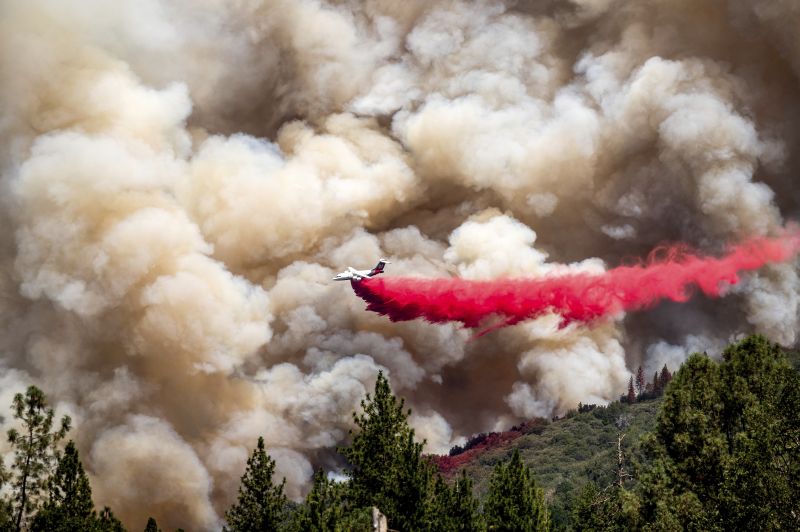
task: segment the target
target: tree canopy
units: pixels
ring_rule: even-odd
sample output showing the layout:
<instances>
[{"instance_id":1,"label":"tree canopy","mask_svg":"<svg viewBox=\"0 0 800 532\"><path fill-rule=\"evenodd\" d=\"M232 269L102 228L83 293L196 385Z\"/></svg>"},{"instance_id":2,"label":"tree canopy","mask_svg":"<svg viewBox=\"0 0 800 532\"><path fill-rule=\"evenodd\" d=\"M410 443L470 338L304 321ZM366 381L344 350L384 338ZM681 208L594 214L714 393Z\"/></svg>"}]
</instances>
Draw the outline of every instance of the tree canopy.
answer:
<instances>
[{"instance_id":1,"label":"tree canopy","mask_svg":"<svg viewBox=\"0 0 800 532\"><path fill-rule=\"evenodd\" d=\"M729 347L718 362L703 354L693 354L673 376L665 367L655 375L652 387L663 388L663 401L648 408L645 401L658 395L647 392L631 397L643 387L643 370L628 382L628 397L607 407L580 407L577 416L592 416L579 424L588 430L592 423L617 425L616 460L608 463L609 475L591 467L585 472L591 480L546 496L517 448L494 466L482 505L473 492L472 480L463 468L456 478L443 478L422 453L424 442L416 441L404 400L393 395L388 379L379 372L374 387L354 414L350 445L342 448L344 480L333 480L321 469L315 473L310 491L302 504L288 501L284 493L285 479L276 483L274 463L261 437L246 464L237 499L225 515L225 531L310 530L329 532L371 529L371 510L376 507L387 516L391 530L443 532L497 530L537 531L566 526L578 530L620 531L625 530L800 530L800 374L790 366L781 347L755 335ZM9 472L0 467L0 485L5 482L5 496L0 501L0 530L121 532L125 529L108 507L98 513L93 504L91 487L74 442L62 443L71 425L67 416L54 428L55 414L41 390L32 387L14 397L12 408L19 427L7 433L14 455ZM623 438L628 418L625 409L647 414L649 434L623 453ZM159 532L156 520L150 517L144 530Z\"/></svg>"},{"instance_id":2,"label":"tree canopy","mask_svg":"<svg viewBox=\"0 0 800 532\"><path fill-rule=\"evenodd\" d=\"M88 478L85 473L76 448L74 442L70 441L67 445L54 473L48 483L48 499L33 519L31 530L36 531L55 531L94 530L98 529L99 525L92 500L92 493Z\"/></svg>"},{"instance_id":3,"label":"tree canopy","mask_svg":"<svg viewBox=\"0 0 800 532\"><path fill-rule=\"evenodd\" d=\"M405 530L417 530L424 527L429 517L429 500L434 468L421 456L424 443L415 442L414 433L407 421L410 414L404 407L404 400L393 396L388 379L379 371L373 395L368 394L361 402L362 411L352 414L358 430L354 432L351 445L340 450L350 466L348 470L350 497L355 507L376 506L388 516L390 528Z\"/></svg>"},{"instance_id":4,"label":"tree canopy","mask_svg":"<svg viewBox=\"0 0 800 532\"><path fill-rule=\"evenodd\" d=\"M657 419L657 430L648 445L655 464L643 479L644 517L654 523L673 523L682 527L701 527L706 530L783 529L800 529L800 401L800 376L792 369L780 347L759 336L752 336L724 350L722 363L717 363L702 354L693 354L674 376Z\"/></svg>"},{"instance_id":5,"label":"tree canopy","mask_svg":"<svg viewBox=\"0 0 800 532\"><path fill-rule=\"evenodd\" d=\"M248 459L246 469L241 481L237 502L226 512L225 517L227 525L224 529L233 532L251 532L277 530L279 526L285 519L285 511L287 500L284 494L285 479L279 484L273 484L273 477L275 470L275 461L266 453L263 437L259 437L256 448Z\"/></svg>"},{"instance_id":6,"label":"tree canopy","mask_svg":"<svg viewBox=\"0 0 800 532\"><path fill-rule=\"evenodd\" d=\"M25 527L27 519L36 509L42 495L46 491L48 478L54 464L59 461L60 453L58 445L70 429L71 421L68 415L61 419L59 429L53 430L55 411L48 405L44 393L35 386L29 386L24 394L19 393L15 395L12 405L14 417L22 423L22 430L12 429L8 431L8 439L14 452L14 456L11 468L11 481L13 492L11 503L13 507L13 529L18 531Z\"/></svg>"},{"instance_id":7,"label":"tree canopy","mask_svg":"<svg viewBox=\"0 0 800 532\"><path fill-rule=\"evenodd\" d=\"M549 513L545 503L543 490L537 487L535 480L529 469L521 460L519 450L515 448L510 461L497 464L491 478L489 490L484 506L485 518L488 530L509 531L523 531L528 532L549 530Z\"/></svg>"}]
</instances>

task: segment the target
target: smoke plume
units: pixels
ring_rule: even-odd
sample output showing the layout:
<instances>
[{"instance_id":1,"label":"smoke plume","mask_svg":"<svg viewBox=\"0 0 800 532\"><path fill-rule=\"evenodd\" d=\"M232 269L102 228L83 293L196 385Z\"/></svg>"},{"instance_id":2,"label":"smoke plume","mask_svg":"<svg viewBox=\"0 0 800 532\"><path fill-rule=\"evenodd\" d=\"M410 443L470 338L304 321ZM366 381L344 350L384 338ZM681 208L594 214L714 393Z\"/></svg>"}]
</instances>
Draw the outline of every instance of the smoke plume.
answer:
<instances>
[{"instance_id":1,"label":"smoke plume","mask_svg":"<svg viewBox=\"0 0 800 532\"><path fill-rule=\"evenodd\" d=\"M350 282L356 294L368 303L367 309L389 317L391 321L405 321L421 318L433 323L460 322L468 327L477 327L489 317L495 316L501 319L500 326L508 326L552 312L559 315L561 328L575 322L587 323L608 316L649 307L663 299L684 303L690 296L688 290L695 285L707 296L720 297L722 289L739 283L739 272L755 270L767 264L793 259L800 249L800 236L794 234L781 239L756 238L735 246L720 258L701 257L690 253L677 246L662 248L651 254L651 260L645 265L621 266L600 274L578 273L534 279L500 279L488 281L465 280L457 278L442 279L392 278L368 278Z\"/></svg>"},{"instance_id":2,"label":"smoke plume","mask_svg":"<svg viewBox=\"0 0 800 532\"><path fill-rule=\"evenodd\" d=\"M442 452L474 432L507 428L524 418L561 413L580 402L608 402L623 392L635 368L677 367L693 349L714 355L735 336L757 331L788 346L797 345L800 291L797 262L787 257L735 277L713 260L747 238L780 252L784 230L800 213L798 122L800 115L800 8L790 0L404 0L114 0L5 0L0 3L0 222L0 406L32 382L42 388L60 412L74 416L73 433L99 505L109 505L134 530L151 514L167 529L218 530L257 437L262 435L292 498L304 495L314 467L342 470L335 448L346 442L354 411L381 368L414 411L412 422L430 452ZM349 266L367 268L383 255L392 260L384 286L393 287L390 277L457 278L469 283L528 278L531 283L618 279L615 267L665 242L682 242L714 265L700 272L713 293L727 283L725 300L697 297L682 303L663 301L640 313L593 291L615 318L565 325L557 312L521 313L527 319L474 340L458 323L394 322L368 311L345 283L330 283L331 276ZM654 269L631 267L620 283L645 275ZM686 297L690 286L677 281L666 292ZM14 424L6 411L0 431ZM685 254L676 269L695 261Z\"/></svg>"}]
</instances>

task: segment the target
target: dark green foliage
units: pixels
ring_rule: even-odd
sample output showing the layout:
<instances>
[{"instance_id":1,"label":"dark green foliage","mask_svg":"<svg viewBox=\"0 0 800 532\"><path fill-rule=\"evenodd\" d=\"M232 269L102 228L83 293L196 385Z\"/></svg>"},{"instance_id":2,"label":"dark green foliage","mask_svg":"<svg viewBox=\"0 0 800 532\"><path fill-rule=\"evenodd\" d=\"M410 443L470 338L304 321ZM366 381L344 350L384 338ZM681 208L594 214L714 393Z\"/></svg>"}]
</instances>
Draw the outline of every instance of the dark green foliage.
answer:
<instances>
[{"instance_id":1,"label":"dark green foliage","mask_svg":"<svg viewBox=\"0 0 800 532\"><path fill-rule=\"evenodd\" d=\"M800 429L800 377L791 367L780 347L757 335L727 349L724 354L725 363L720 368L720 395L723 405L722 430L725 436L728 452L721 504L721 510L727 523L738 529L753 528L754 524L771 529L800 529Z\"/></svg>"},{"instance_id":2,"label":"dark green foliage","mask_svg":"<svg viewBox=\"0 0 800 532\"><path fill-rule=\"evenodd\" d=\"M623 488L613 485L604 490L599 490L593 482L586 484L573 505L572 518L572 526L574 530L620 532L631 530L636 530L640 528L639 511L639 500L634 494Z\"/></svg>"},{"instance_id":3,"label":"dark green foliage","mask_svg":"<svg viewBox=\"0 0 800 532\"><path fill-rule=\"evenodd\" d=\"M672 375L665 364L662 369L659 376L659 384L662 391L664 391L671 381L672 379Z\"/></svg>"},{"instance_id":4,"label":"dark green foliage","mask_svg":"<svg viewBox=\"0 0 800 532\"><path fill-rule=\"evenodd\" d=\"M490 481L489 491L484 504L484 515L488 530L509 531L541 531L550 530L549 513L545 503L543 490L537 487L535 481L529 469L522 461L518 450L514 450L510 461L498 464L495 468Z\"/></svg>"},{"instance_id":5,"label":"dark green foliage","mask_svg":"<svg viewBox=\"0 0 800 532\"><path fill-rule=\"evenodd\" d=\"M647 466L647 458L642 455L639 442L641 435L653 429L661 399L653 401L638 401L631 405L623 403L612 403L608 406L582 405L583 412L546 424L540 434L526 434L515 440L513 446L520 449L521 455L530 468L539 486L546 491L553 529L570 528L573 504L588 480L604 487L613 484L616 478L617 454L616 448L618 431L615 422L622 415L627 415L631 422L625 440L626 470L634 474L634 478L626 483L627 490L633 490L636 483L634 463ZM476 495L485 497L493 467L507 457L509 447L501 447L489 451L479 459L467 465L465 470L475 483Z\"/></svg>"},{"instance_id":6,"label":"dark green foliage","mask_svg":"<svg viewBox=\"0 0 800 532\"><path fill-rule=\"evenodd\" d=\"M473 483L463 469L460 474L454 481L452 486L448 486L441 476L436 475L434 482L432 508L431 529L444 532L475 532L485 530L479 503L473 492Z\"/></svg>"},{"instance_id":7,"label":"dark green foliage","mask_svg":"<svg viewBox=\"0 0 800 532\"><path fill-rule=\"evenodd\" d=\"M371 530L371 508L353 508L347 497L348 484L335 482L327 478L321 469L315 473L311 490L307 496L304 504L299 507L293 517L292 529L300 531L336 532L354 530Z\"/></svg>"},{"instance_id":8,"label":"dark green foliage","mask_svg":"<svg viewBox=\"0 0 800 532\"><path fill-rule=\"evenodd\" d=\"M344 513L341 520L337 525L336 531L349 532L370 532L373 530L372 525L372 508L354 508L356 509L351 509Z\"/></svg>"},{"instance_id":9,"label":"dark green foliage","mask_svg":"<svg viewBox=\"0 0 800 532\"><path fill-rule=\"evenodd\" d=\"M0 502L0 532L3 532L15 530L13 520L13 507L10 501L3 499Z\"/></svg>"},{"instance_id":10,"label":"dark green foliage","mask_svg":"<svg viewBox=\"0 0 800 532\"><path fill-rule=\"evenodd\" d=\"M800 378L789 365L779 347L757 335L728 348L724 354L724 363L717 364L703 355L693 355L675 375L667 391L655 433L646 443L654 465L644 473L641 491L643 516L654 530L677 528L701 530L772 530L800 528L800 460L799 446Z\"/></svg>"},{"instance_id":11,"label":"dark green foliage","mask_svg":"<svg viewBox=\"0 0 800 532\"><path fill-rule=\"evenodd\" d=\"M390 528L398 530L463 531L482 530L477 498L473 495L471 481L465 475L458 479L451 489L421 455L422 445L414 441L414 431L408 426L407 419L410 413L404 410L402 400L393 396L387 380L380 372L376 382L374 395L368 395L362 403L362 413L353 416L360 431L354 435L352 445L341 450L350 463L349 482L335 483L327 479L321 470L315 474L313 485L304 505L295 513L294 528L300 530L367 530L371 528L370 510L373 505L387 516Z\"/></svg>"},{"instance_id":12,"label":"dark green foliage","mask_svg":"<svg viewBox=\"0 0 800 532\"><path fill-rule=\"evenodd\" d=\"M126 532L120 521L118 520L109 507L104 507L98 516L97 527L99 532Z\"/></svg>"},{"instance_id":13,"label":"dark green foliage","mask_svg":"<svg viewBox=\"0 0 800 532\"><path fill-rule=\"evenodd\" d=\"M48 481L47 499L32 520L30 530L34 532L70 532L78 530L90 532L125 532L121 523L106 506L98 517L94 508L90 483L81 463L75 443L71 440L65 448L54 472Z\"/></svg>"},{"instance_id":14,"label":"dark green foliage","mask_svg":"<svg viewBox=\"0 0 800 532\"><path fill-rule=\"evenodd\" d=\"M603 530L608 521L608 516L604 509L601 499L600 500L601 493L593 482L589 482L584 487L575 500L572 510L572 529L580 531L586 531Z\"/></svg>"},{"instance_id":15,"label":"dark green foliage","mask_svg":"<svg viewBox=\"0 0 800 532\"><path fill-rule=\"evenodd\" d=\"M383 373L378 375L374 395L367 395L354 419L358 429L351 446L342 450L350 465L349 482L335 483L318 470L305 504L290 503L283 494L284 483L273 485L275 463L266 453L262 438L247 463L236 504L225 514L229 531L312 530L324 531L371 530L371 507L375 505L388 516L391 529L435 532L564 529L616 531L719 530L800 530L800 377L777 346L756 335L726 349L722 364L694 354L673 377L665 366L633 401L630 396L642 391L643 371L628 386L627 404L618 401L607 406L586 405L515 440L512 458L504 462L508 446L489 450L448 485L421 455L423 444L415 442L403 400L394 397ZM64 419L59 430L53 430L54 414L41 391L33 387L14 398L14 413L25 429L8 433L15 457L10 475L0 469L0 486L10 478L9 496L0 505L0 530L123 532L124 528L107 507L98 515L94 510L89 483L73 441L60 454L58 445L69 428L69 418ZM624 475L617 458L618 430L625 430ZM482 515L473 492L472 478L486 495ZM647 402L663 389L665 394L656 419L657 402ZM160 532L154 518L147 522L146 532ZM533 474L547 488L549 508ZM653 432L641 440L637 437L656 420ZM495 466L490 478L481 470L481 464ZM630 419L631 427L616 424L620 419ZM524 450L529 467L524 464L519 449Z\"/></svg>"},{"instance_id":16,"label":"dark green foliage","mask_svg":"<svg viewBox=\"0 0 800 532\"><path fill-rule=\"evenodd\" d=\"M636 392L637 396L641 396L645 392L646 388L646 379L644 373L644 369L640 365L637 371L635 384L636 388Z\"/></svg>"},{"instance_id":17,"label":"dark green foliage","mask_svg":"<svg viewBox=\"0 0 800 532\"><path fill-rule=\"evenodd\" d=\"M342 509L342 502L335 484L325 476L324 472L320 469L315 472L311 491L307 495L305 503L295 513L294 517L295 529L300 530L317 530L321 532L327 532L337 530L336 525L341 521Z\"/></svg>"},{"instance_id":18,"label":"dark green foliage","mask_svg":"<svg viewBox=\"0 0 800 532\"><path fill-rule=\"evenodd\" d=\"M451 488L450 505L443 510L449 515L456 525L455 529L462 531L479 531L485 528L480 510L480 504L474 493L473 483L471 478L467 476L466 471L462 470L461 474L455 481Z\"/></svg>"},{"instance_id":19,"label":"dark green foliage","mask_svg":"<svg viewBox=\"0 0 800 532\"><path fill-rule=\"evenodd\" d=\"M34 531L57 531L90 530L96 528L97 520L91 496L91 490L88 479L79 458L78 452L72 440L67 445L54 473L48 483L48 498L34 518L30 528Z\"/></svg>"},{"instance_id":20,"label":"dark green foliage","mask_svg":"<svg viewBox=\"0 0 800 532\"><path fill-rule=\"evenodd\" d=\"M248 460L246 470L242 477L237 501L226 513L227 530L234 532L255 532L277 530L283 520L287 501L284 492L285 478L278 486L274 485L272 479L275 468L275 462L266 454L263 437L259 437L256 449Z\"/></svg>"},{"instance_id":21,"label":"dark green foliage","mask_svg":"<svg viewBox=\"0 0 800 532\"><path fill-rule=\"evenodd\" d=\"M373 396L368 395L361 403L362 413L354 413L354 421L360 430L355 434L351 446L339 449L350 465L349 499L354 508L376 506L387 516L390 528L401 530L418 530L424 528L430 516L429 495L433 474L432 468L421 456L423 444L414 441L414 432L406 422L411 411L404 411L404 401L393 396L388 381L380 371L377 379Z\"/></svg>"},{"instance_id":22,"label":"dark green foliage","mask_svg":"<svg viewBox=\"0 0 800 532\"><path fill-rule=\"evenodd\" d=\"M12 408L15 419L20 420L23 426L21 432L14 429L8 431L8 439L14 451L14 459L12 465L12 483L13 491L11 501L13 508L13 530L21 530L26 524L26 520L35 510L44 491L53 466L59 459L58 443L64 438L70 427L71 419L67 416L63 417L58 430L53 431L54 410L48 406L43 392L34 386L29 386L24 395L16 394L13 400Z\"/></svg>"},{"instance_id":23,"label":"dark green foliage","mask_svg":"<svg viewBox=\"0 0 800 532\"><path fill-rule=\"evenodd\" d=\"M144 532L161 532L161 529L158 527L157 522L153 517L149 517L145 527Z\"/></svg>"}]
</instances>

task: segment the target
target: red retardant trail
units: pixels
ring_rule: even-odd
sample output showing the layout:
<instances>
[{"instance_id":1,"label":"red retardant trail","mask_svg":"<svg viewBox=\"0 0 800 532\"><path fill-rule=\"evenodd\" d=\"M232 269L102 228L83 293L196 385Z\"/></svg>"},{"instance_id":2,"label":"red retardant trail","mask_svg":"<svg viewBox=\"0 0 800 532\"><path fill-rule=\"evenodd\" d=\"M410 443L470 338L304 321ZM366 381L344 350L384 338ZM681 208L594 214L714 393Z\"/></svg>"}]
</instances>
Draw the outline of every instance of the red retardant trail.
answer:
<instances>
[{"instance_id":1,"label":"red retardant trail","mask_svg":"<svg viewBox=\"0 0 800 532\"><path fill-rule=\"evenodd\" d=\"M421 318L434 323L457 321L471 328L478 327L488 316L497 316L503 321L480 334L501 326L511 325L551 312L560 314L562 327L574 322L586 323L623 312L646 308L664 299L679 302L689 300L695 286L709 297L719 297L725 287L739 283L739 272L755 270L767 264L791 260L800 250L800 233L796 229L776 238L754 238L731 247L719 259L694 253L679 245L656 249L644 264L621 266L599 274L579 273L528 279L514 278L480 281L452 278L374 277L351 283L356 294L368 303L367 309L389 317L393 321L403 321Z\"/></svg>"}]
</instances>

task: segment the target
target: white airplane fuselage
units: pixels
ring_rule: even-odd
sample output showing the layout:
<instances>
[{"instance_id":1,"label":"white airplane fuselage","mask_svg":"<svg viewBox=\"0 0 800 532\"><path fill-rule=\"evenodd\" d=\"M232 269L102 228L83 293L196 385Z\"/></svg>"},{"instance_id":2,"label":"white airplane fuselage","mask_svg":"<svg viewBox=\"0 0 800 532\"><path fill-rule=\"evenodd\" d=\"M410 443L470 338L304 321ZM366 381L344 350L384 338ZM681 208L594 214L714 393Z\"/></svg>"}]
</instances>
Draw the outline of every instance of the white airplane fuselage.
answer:
<instances>
[{"instance_id":1,"label":"white airplane fuselage","mask_svg":"<svg viewBox=\"0 0 800 532\"><path fill-rule=\"evenodd\" d=\"M333 281L359 281L367 277L372 277L384 273L385 264L390 263L387 259L381 259L373 269L367 270L357 270L351 267L333 277Z\"/></svg>"}]
</instances>

